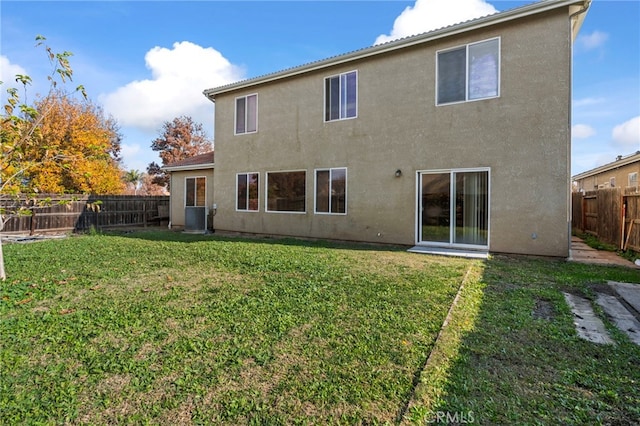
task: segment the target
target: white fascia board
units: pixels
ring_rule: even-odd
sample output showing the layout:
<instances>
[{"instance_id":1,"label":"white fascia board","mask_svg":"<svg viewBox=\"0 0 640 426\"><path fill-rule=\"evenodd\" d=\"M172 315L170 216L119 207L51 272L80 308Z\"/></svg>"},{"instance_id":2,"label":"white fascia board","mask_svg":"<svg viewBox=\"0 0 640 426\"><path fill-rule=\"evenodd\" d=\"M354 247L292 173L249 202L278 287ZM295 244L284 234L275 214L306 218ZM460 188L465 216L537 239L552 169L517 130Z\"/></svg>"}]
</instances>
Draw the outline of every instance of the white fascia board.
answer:
<instances>
[{"instance_id":1,"label":"white fascia board","mask_svg":"<svg viewBox=\"0 0 640 426\"><path fill-rule=\"evenodd\" d=\"M208 163L204 164L192 165L178 166L172 167L170 166L166 167L162 167L161 170L163 170L167 172L182 171L202 170L205 169L214 169L215 167L215 163Z\"/></svg>"}]
</instances>

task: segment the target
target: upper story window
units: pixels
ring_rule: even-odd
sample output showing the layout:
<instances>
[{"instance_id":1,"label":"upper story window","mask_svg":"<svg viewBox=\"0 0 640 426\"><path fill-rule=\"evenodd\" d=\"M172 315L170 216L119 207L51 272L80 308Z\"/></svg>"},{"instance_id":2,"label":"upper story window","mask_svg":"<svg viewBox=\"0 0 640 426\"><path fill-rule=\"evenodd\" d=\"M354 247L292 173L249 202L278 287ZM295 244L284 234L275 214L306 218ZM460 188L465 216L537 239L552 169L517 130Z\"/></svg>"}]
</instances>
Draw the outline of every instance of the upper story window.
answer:
<instances>
[{"instance_id":1,"label":"upper story window","mask_svg":"<svg viewBox=\"0 0 640 426\"><path fill-rule=\"evenodd\" d=\"M253 133L257 131L257 113L258 95L256 94L236 98L235 129L235 134Z\"/></svg>"},{"instance_id":2,"label":"upper story window","mask_svg":"<svg viewBox=\"0 0 640 426\"><path fill-rule=\"evenodd\" d=\"M496 38L443 51L437 52L437 75L436 104L441 105L451 103L462 102L495 97L499 96L500 54L500 38Z\"/></svg>"},{"instance_id":3,"label":"upper story window","mask_svg":"<svg viewBox=\"0 0 640 426\"><path fill-rule=\"evenodd\" d=\"M206 177L190 177L185 180L186 189L185 194L185 207L198 207L206 205Z\"/></svg>"},{"instance_id":4,"label":"upper story window","mask_svg":"<svg viewBox=\"0 0 640 426\"><path fill-rule=\"evenodd\" d=\"M628 174L628 186L631 187L638 186L638 174L637 172L633 172Z\"/></svg>"},{"instance_id":5,"label":"upper story window","mask_svg":"<svg viewBox=\"0 0 640 426\"><path fill-rule=\"evenodd\" d=\"M325 121L329 121L353 118L357 116L357 70L325 78Z\"/></svg>"}]
</instances>

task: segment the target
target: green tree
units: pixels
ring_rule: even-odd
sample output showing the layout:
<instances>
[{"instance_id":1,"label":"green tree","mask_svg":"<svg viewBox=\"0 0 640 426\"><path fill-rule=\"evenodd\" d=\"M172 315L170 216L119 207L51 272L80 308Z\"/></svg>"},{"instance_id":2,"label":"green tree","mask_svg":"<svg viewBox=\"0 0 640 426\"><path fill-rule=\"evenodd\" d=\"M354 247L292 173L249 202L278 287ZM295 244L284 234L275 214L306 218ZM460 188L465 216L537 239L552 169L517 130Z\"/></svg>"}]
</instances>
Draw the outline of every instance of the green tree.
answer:
<instances>
[{"instance_id":1,"label":"green tree","mask_svg":"<svg viewBox=\"0 0 640 426\"><path fill-rule=\"evenodd\" d=\"M145 174L140 172L139 170L132 169L125 172L123 178L124 182L129 186L133 188L134 195L137 195L138 190L142 184Z\"/></svg>"}]
</instances>

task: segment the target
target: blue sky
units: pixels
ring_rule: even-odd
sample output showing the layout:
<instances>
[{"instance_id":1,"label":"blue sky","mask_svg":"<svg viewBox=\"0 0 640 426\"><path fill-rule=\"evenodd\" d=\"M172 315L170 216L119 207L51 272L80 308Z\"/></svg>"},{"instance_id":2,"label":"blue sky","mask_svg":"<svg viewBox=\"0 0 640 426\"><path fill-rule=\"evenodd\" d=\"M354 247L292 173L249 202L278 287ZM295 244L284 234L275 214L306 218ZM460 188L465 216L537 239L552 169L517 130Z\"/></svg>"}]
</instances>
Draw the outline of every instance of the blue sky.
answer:
<instances>
[{"instance_id":1,"label":"blue sky","mask_svg":"<svg viewBox=\"0 0 640 426\"><path fill-rule=\"evenodd\" d=\"M74 84L84 84L90 98L118 121L124 136L122 153L126 168L144 171L149 162L160 160L150 147L163 122L181 115L189 115L202 124L212 139L214 106L201 95L204 89L273 72L373 45L378 40L414 34L486 14L528 4L532 1L442 0L386 1L168 1L45 1L41 2L1 0L0 5L0 80L11 84L16 73L25 73L35 79L28 96L46 92L46 76L50 69L43 52L34 47L36 35L44 35L53 51L73 51ZM615 1L594 0L574 47L572 175L640 150L640 0Z\"/></svg>"}]
</instances>

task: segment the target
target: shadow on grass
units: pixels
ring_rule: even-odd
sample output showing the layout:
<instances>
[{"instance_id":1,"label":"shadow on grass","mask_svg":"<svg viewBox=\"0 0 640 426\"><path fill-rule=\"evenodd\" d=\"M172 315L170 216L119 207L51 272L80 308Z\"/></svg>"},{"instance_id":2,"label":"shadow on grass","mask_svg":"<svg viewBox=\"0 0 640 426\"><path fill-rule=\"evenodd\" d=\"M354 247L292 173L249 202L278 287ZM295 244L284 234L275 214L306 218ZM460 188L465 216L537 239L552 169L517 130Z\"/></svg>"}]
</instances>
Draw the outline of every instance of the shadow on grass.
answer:
<instances>
[{"instance_id":1,"label":"shadow on grass","mask_svg":"<svg viewBox=\"0 0 640 426\"><path fill-rule=\"evenodd\" d=\"M125 230L109 229L100 232L106 236L114 236L152 241L173 242L192 243L206 241L243 242L258 244L279 245L288 246L330 248L372 251L405 251L410 247L402 245L369 243L324 239L294 238L295 237L260 235L220 232L210 233L192 233L162 229L153 229L138 228Z\"/></svg>"},{"instance_id":2,"label":"shadow on grass","mask_svg":"<svg viewBox=\"0 0 640 426\"><path fill-rule=\"evenodd\" d=\"M640 363L640 349L611 327L611 332L619 343L615 346L601 346L580 340L575 333L572 314L563 299L562 290L593 297L592 286L610 280L629 282L640 282L638 271L623 268L576 264L560 260L520 257L494 256L485 262L479 262L474 274L464 286L460 300L433 354L425 354L425 364L415 373L411 393L406 404L398 408L398 423L403 415L412 422L503 424L546 424L551 423L574 424L631 424L640 422L640 399L636 394L640 378L637 367ZM211 241L375 251L404 251L407 247L337 241L222 234L192 234L163 230L137 230L133 232L107 232L103 234L151 241L189 243Z\"/></svg>"},{"instance_id":3,"label":"shadow on grass","mask_svg":"<svg viewBox=\"0 0 640 426\"><path fill-rule=\"evenodd\" d=\"M605 320L617 345L599 345L582 340L576 335L572 313L564 301L563 290L594 298L593 287L608 280L639 283L640 275L634 269L579 264L560 261L519 257L493 256L465 286L447 326L443 332L422 375L405 420L411 423L542 424L640 424L640 397L637 390L640 385L640 347L631 343L622 333Z\"/></svg>"},{"instance_id":4,"label":"shadow on grass","mask_svg":"<svg viewBox=\"0 0 640 426\"><path fill-rule=\"evenodd\" d=\"M184 424L171 417L177 410L195 423L256 424L379 424L392 420L406 400L433 342L469 262L380 250L381 246L289 239L245 239L150 230L133 232L111 232L36 245L13 245L9 251L10 268L16 275L1 289L0 314L12 320L0 322L11 339L1 357L11 368L11 380L0 391L3 419L18 419L44 422L64 419L95 424L138 423ZM365 250L370 252L349 253L345 250L317 250L313 247Z\"/></svg>"},{"instance_id":5,"label":"shadow on grass","mask_svg":"<svg viewBox=\"0 0 640 426\"><path fill-rule=\"evenodd\" d=\"M637 270L519 257L494 256L486 262L468 261L453 267L448 259L425 262L423 274L412 270L410 262L398 266L392 262L371 276L368 271L381 265L377 255L359 271L349 263L338 265L345 253L309 256L307 250L285 250L275 245L399 252L405 248L335 242L184 234L163 230L137 230L133 232L106 232L84 244L62 243L11 247L8 266L17 274L4 287L5 318L24 323L10 332L25 334L8 340L18 347L13 354L11 371L19 375L33 367L31 360L43 360L48 373L51 368L47 354L67 350L70 357L58 364L58 374L35 372L17 378L28 384L51 379L47 387L40 384L11 407L19 414L39 406L41 419L61 418L83 406L72 393L61 395L67 387L84 386L76 369L103 365L118 378L129 377L157 382L159 391L169 390L165 400L156 403L153 410L166 410L160 405L186 403L192 395L204 396L215 381L245 379L241 386L213 399L200 415L213 416L226 407L230 425L247 416L270 416L271 424L285 423L292 412L291 395L277 393L296 388L298 401L306 401L310 392L317 392L316 399L339 410L345 399L358 395L344 420L332 411L318 414L344 424L373 424L379 419L401 420L396 415L410 398L405 420L412 423L543 424L640 424L640 398L637 391L640 381L640 349L611 327L617 346L600 346L580 340L575 333L572 314L562 298L562 290L593 297L593 286L609 280L640 282ZM387 404L383 398L358 406L371 395L372 369L362 362L365 353L374 363L384 344L390 357L411 356L411 361L406 384L392 386L395 373L385 365L374 374L389 374L377 383L380 395L392 388L393 402ZM430 337L438 331L461 276L471 265L461 296L436 345L411 346L398 329L410 324L407 335L417 335L431 325ZM186 388L177 395L150 366L171 366L165 374ZM151 410L142 399L125 420L146 419ZM282 386L246 399L245 391L252 390L258 376L264 385ZM93 407L99 418L124 407L107 401L109 413L97 401ZM350 381L352 370L343 371L345 358L358 369L357 383ZM265 245L261 251L250 245L236 252L234 241ZM5 387L5 401L16 401L16 388ZM129 393L106 390L106 400L114 393L130 404ZM212 260L222 261L220 270L205 270ZM126 385L122 387L141 398L151 396ZM422 283L430 283L434 291L419 292ZM284 371L277 355L292 363ZM297 263L287 257L289 251L297 251ZM333 384L326 379L327 370L335 372ZM131 238L131 245L118 240L109 236ZM426 300L439 308L433 309L419 304ZM49 407L38 401L52 395ZM415 308L399 311L399 306L416 304ZM281 371L303 372L292 378ZM299 409L299 423L309 413ZM101 371L88 377L102 381ZM61 407L60 400L68 401L69 411ZM216 245L196 244L209 241L224 242ZM94 403L91 391L84 402ZM349 382L355 392L344 391ZM398 292L403 283L410 291ZM335 322L336 315L350 319ZM313 390L307 383L315 377ZM378 412L369 412L379 403Z\"/></svg>"}]
</instances>

